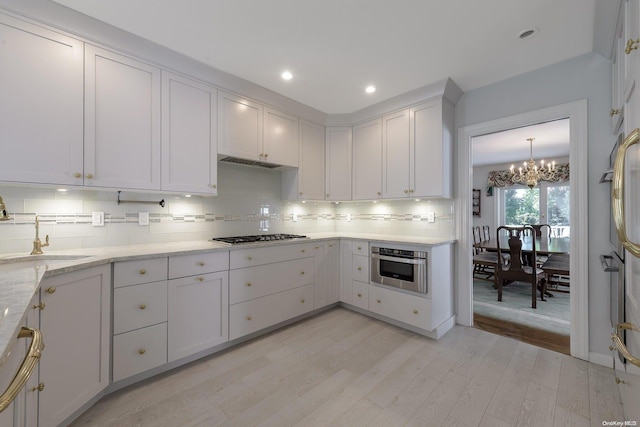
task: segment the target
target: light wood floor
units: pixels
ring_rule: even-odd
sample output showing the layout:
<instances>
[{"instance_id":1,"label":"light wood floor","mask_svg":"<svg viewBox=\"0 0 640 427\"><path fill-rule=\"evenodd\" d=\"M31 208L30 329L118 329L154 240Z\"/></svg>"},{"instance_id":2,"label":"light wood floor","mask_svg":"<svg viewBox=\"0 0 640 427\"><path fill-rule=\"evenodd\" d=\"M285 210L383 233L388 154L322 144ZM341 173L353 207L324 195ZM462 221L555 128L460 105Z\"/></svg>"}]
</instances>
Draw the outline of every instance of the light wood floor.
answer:
<instances>
[{"instance_id":1,"label":"light wood floor","mask_svg":"<svg viewBox=\"0 0 640 427\"><path fill-rule=\"evenodd\" d=\"M338 308L156 378L106 396L75 422L73 426L254 426L516 426L601 426L603 420L624 420L612 370L545 349L473 328L457 326L437 342L342 308Z\"/></svg>"}]
</instances>

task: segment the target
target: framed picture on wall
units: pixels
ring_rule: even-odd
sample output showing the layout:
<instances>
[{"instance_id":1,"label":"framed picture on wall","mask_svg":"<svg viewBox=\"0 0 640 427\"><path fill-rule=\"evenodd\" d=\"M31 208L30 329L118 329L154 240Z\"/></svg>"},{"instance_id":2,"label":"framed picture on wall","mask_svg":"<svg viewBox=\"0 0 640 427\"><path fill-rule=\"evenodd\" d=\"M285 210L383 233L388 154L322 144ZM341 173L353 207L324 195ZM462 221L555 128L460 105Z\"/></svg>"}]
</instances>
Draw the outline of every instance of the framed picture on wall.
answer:
<instances>
[{"instance_id":1,"label":"framed picture on wall","mask_svg":"<svg viewBox=\"0 0 640 427\"><path fill-rule=\"evenodd\" d=\"M472 192L472 212L473 216L480 216L481 208L481 190L477 189L473 189Z\"/></svg>"}]
</instances>

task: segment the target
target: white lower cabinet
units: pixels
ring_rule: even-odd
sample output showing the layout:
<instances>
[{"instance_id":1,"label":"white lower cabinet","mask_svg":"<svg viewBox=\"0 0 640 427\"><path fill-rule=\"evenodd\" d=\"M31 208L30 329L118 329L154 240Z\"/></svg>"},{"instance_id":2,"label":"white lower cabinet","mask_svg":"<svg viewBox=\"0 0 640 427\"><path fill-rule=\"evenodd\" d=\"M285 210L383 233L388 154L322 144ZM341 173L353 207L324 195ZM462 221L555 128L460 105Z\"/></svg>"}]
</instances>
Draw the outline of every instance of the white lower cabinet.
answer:
<instances>
[{"instance_id":1,"label":"white lower cabinet","mask_svg":"<svg viewBox=\"0 0 640 427\"><path fill-rule=\"evenodd\" d=\"M228 309L229 305L228 284L228 271L211 273L169 280L168 337L168 361L171 362L228 341Z\"/></svg>"},{"instance_id":2,"label":"white lower cabinet","mask_svg":"<svg viewBox=\"0 0 640 427\"><path fill-rule=\"evenodd\" d=\"M428 298L412 295L397 291L371 285L369 288L369 311L373 312L392 319L415 326L422 329L431 330L435 326L430 323L431 302Z\"/></svg>"},{"instance_id":3,"label":"white lower cabinet","mask_svg":"<svg viewBox=\"0 0 640 427\"><path fill-rule=\"evenodd\" d=\"M44 385L44 389L39 395L39 426L58 426L102 391L109 383L110 317L110 297L111 271L110 266L101 266L45 278L42 284L41 301L45 305L41 313L41 330L46 344L40 362L40 380Z\"/></svg>"},{"instance_id":4,"label":"white lower cabinet","mask_svg":"<svg viewBox=\"0 0 640 427\"><path fill-rule=\"evenodd\" d=\"M315 272L314 295L314 308L320 308L340 301L340 270L338 267L340 264L340 250L339 241L330 241L328 242L320 242L314 247L315 251Z\"/></svg>"},{"instance_id":5,"label":"white lower cabinet","mask_svg":"<svg viewBox=\"0 0 640 427\"><path fill-rule=\"evenodd\" d=\"M230 340L235 339L292 318L303 314L313 309L313 284L301 287L232 305L229 312L230 326Z\"/></svg>"},{"instance_id":6,"label":"white lower cabinet","mask_svg":"<svg viewBox=\"0 0 640 427\"><path fill-rule=\"evenodd\" d=\"M353 280L352 289L353 294L352 299L352 304L363 309L368 310L369 302L369 284Z\"/></svg>"},{"instance_id":7,"label":"white lower cabinet","mask_svg":"<svg viewBox=\"0 0 640 427\"><path fill-rule=\"evenodd\" d=\"M167 362L167 323L165 322L159 324L139 329L118 335L113 337L113 381L118 381L148 370L162 365Z\"/></svg>"}]
</instances>

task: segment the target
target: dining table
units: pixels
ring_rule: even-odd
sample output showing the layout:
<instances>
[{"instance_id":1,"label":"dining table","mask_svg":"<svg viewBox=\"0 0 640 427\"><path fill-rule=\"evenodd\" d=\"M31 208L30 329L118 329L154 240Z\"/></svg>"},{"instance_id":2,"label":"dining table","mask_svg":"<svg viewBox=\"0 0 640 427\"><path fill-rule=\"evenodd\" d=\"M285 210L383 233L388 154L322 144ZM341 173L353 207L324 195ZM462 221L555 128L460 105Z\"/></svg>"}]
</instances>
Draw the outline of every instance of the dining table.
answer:
<instances>
[{"instance_id":1,"label":"dining table","mask_svg":"<svg viewBox=\"0 0 640 427\"><path fill-rule=\"evenodd\" d=\"M570 250L570 237L550 237L544 236L542 237L522 236L522 253L532 253L535 243L535 249L538 255L564 254L568 254ZM494 252L498 250L498 240L494 238L475 244L474 247ZM500 247L502 251L509 252L508 235L500 236Z\"/></svg>"}]
</instances>

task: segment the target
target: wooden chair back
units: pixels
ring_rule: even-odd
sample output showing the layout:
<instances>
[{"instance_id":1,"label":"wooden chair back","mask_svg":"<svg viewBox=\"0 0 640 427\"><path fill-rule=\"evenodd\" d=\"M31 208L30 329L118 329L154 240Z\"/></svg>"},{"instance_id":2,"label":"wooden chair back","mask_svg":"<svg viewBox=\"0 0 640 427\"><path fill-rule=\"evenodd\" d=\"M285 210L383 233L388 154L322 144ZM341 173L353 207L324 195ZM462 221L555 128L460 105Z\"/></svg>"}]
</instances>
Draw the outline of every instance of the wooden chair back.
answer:
<instances>
[{"instance_id":1,"label":"wooden chair back","mask_svg":"<svg viewBox=\"0 0 640 427\"><path fill-rule=\"evenodd\" d=\"M481 230L479 226L473 226L472 228L474 247L474 255L476 255L482 252L482 249L475 247L476 244L478 244L482 243Z\"/></svg>"},{"instance_id":2,"label":"wooden chair back","mask_svg":"<svg viewBox=\"0 0 640 427\"><path fill-rule=\"evenodd\" d=\"M484 225L482 226L483 236L483 241L487 241L490 240L490 226L488 225Z\"/></svg>"},{"instance_id":3,"label":"wooden chair back","mask_svg":"<svg viewBox=\"0 0 640 427\"><path fill-rule=\"evenodd\" d=\"M531 235L535 235L537 239L538 238L539 238L546 234L547 237L551 237L552 232L551 227L549 224L529 224L525 226L527 226L532 228L533 230L533 234Z\"/></svg>"}]
</instances>

